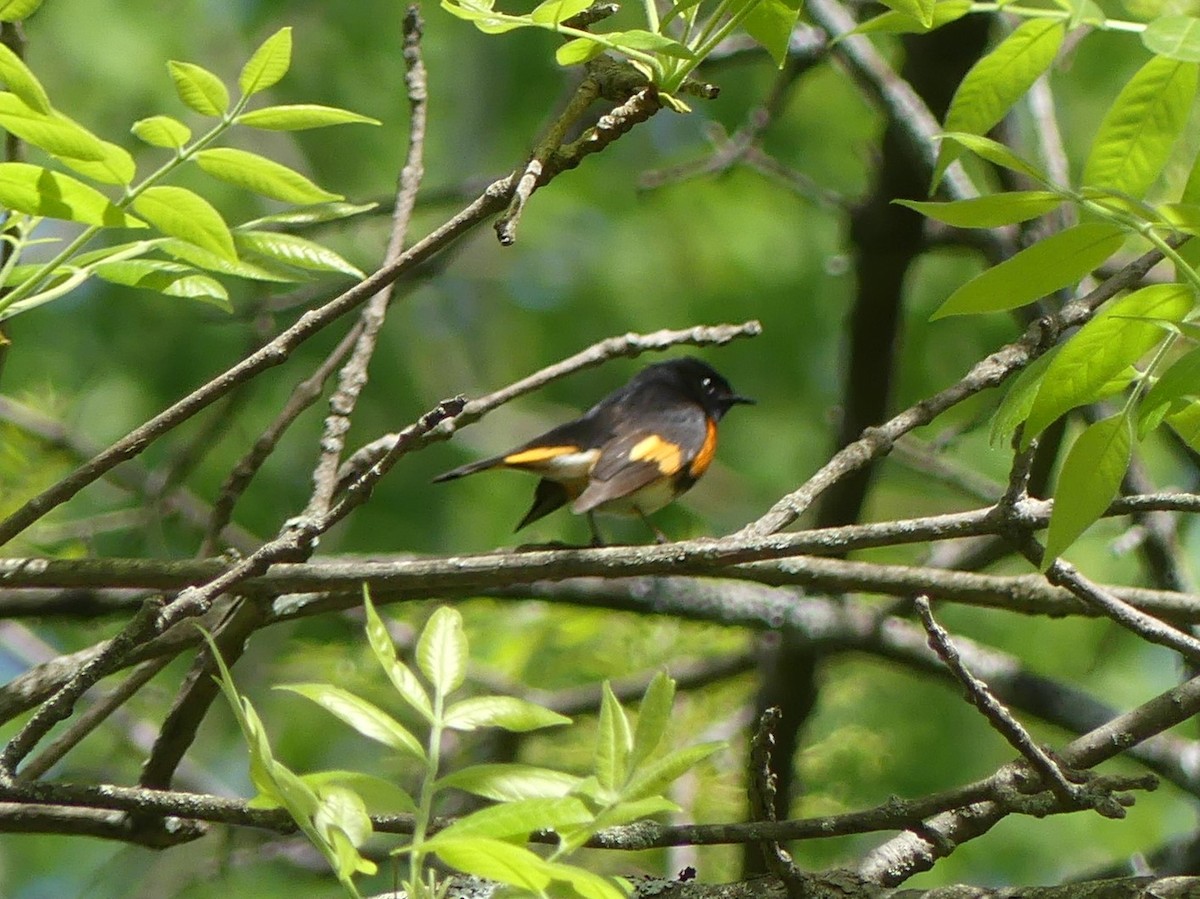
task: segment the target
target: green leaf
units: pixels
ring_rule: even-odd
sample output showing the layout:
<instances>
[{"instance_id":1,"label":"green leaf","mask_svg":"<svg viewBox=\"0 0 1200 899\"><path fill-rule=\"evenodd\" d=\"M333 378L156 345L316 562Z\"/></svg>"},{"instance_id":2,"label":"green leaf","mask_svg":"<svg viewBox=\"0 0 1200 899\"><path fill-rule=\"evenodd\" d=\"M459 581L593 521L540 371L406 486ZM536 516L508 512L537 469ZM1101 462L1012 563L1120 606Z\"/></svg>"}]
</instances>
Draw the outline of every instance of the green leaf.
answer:
<instances>
[{"instance_id":1,"label":"green leaf","mask_svg":"<svg viewBox=\"0 0 1200 899\"><path fill-rule=\"evenodd\" d=\"M850 34L890 33L898 34L911 33L927 33L964 16L971 11L972 4L971 0L943 0L934 6L932 25L926 27L918 19L906 14L890 10L865 21L857 26Z\"/></svg>"},{"instance_id":2,"label":"green leaf","mask_svg":"<svg viewBox=\"0 0 1200 899\"><path fill-rule=\"evenodd\" d=\"M1054 234L980 274L957 289L932 316L931 321L951 315L999 311L1020 307L1077 282L1116 252L1124 241L1124 232L1118 226L1106 223L1084 223Z\"/></svg>"},{"instance_id":3,"label":"green leaf","mask_svg":"<svg viewBox=\"0 0 1200 899\"><path fill-rule=\"evenodd\" d=\"M441 0L441 8L459 18L472 22L479 31L488 34L498 34L535 24L528 16L511 16L506 19L501 19L494 15L490 5L474 3L456 3L449 0Z\"/></svg>"},{"instance_id":4,"label":"green leaf","mask_svg":"<svg viewBox=\"0 0 1200 899\"><path fill-rule=\"evenodd\" d=\"M687 46L664 35L640 29L618 32L611 32L604 35L619 48L654 52L685 59L692 59L696 56Z\"/></svg>"},{"instance_id":5,"label":"green leaf","mask_svg":"<svg viewBox=\"0 0 1200 899\"><path fill-rule=\"evenodd\" d=\"M150 290L160 294L210 302L227 311L232 311L227 292L219 282L187 266L161 260L147 259L131 259L119 261L99 263L92 268L96 276L110 283L136 288Z\"/></svg>"},{"instance_id":6,"label":"green leaf","mask_svg":"<svg viewBox=\"0 0 1200 899\"><path fill-rule=\"evenodd\" d=\"M6 45L0 43L0 78L9 90L28 107L37 112L49 114L52 110L48 96L42 84L19 56Z\"/></svg>"},{"instance_id":7,"label":"green leaf","mask_svg":"<svg viewBox=\"0 0 1200 899\"><path fill-rule=\"evenodd\" d=\"M969 150L981 158L996 165L1026 175L1034 180L1044 184L1049 182L1049 176L1036 166L1020 157L1003 144L982 136L960 132L948 132L941 135L943 141L950 140Z\"/></svg>"},{"instance_id":8,"label":"green leaf","mask_svg":"<svg viewBox=\"0 0 1200 899\"><path fill-rule=\"evenodd\" d=\"M1105 511L1117 494L1131 458L1133 432L1131 419L1126 413L1122 413L1090 425L1074 443L1063 464L1060 474L1041 567L1044 571Z\"/></svg>"},{"instance_id":9,"label":"green leaf","mask_svg":"<svg viewBox=\"0 0 1200 899\"><path fill-rule=\"evenodd\" d=\"M1036 359L1024 368L1010 386L993 417L989 438L990 444L994 446L1009 440L1019 425L1027 419L1046 371L1054 355L1059 351L1060 347L1054 347Z\"/></svg>"},{"instance_id":10,"label":"green leaf","mask_svg":"<svg viewBox=\"0 0 1200 899\"><path fill-rule=\"evenodd\" d=\"M675 780L698 763L724 748L724 743L711 742L686 747L675 751L645 766L633 774L627 786L621 792L622 799L629 801L644 799L654 796L660 793Z\"/></svg>"},{"instance_id":11,"label":"green leaf","mask_svg":"<svg viewBox=\"0 0 1200 899\"><path fill-rule=\"evenodd\" d=\"M482 836L505 839L515 838L526 840L531 832L542 829L558 830L592 821L594 816L580 799L568 796L548 799L541 798L507 802L479 810L457 820L429 840L426 845L435 852L438 844L467 837Z\"/></svg>"},{"instance_id":12,"label":"green leaf","mask_svg":"<svg viewBox=\"0 0 1200 899\"><path fill-rule=\"evenodd\" d=\"M468 655L468 642L462 627L461 614L450 606L441 606L433 613L419 637L416 656L419 667L432 684L438 696L444 697L461 686L465 678Z\"/></svg>"},{"instance_id":13,"label":"green leaf","mask_svg":"<svg viewBox=\"0 0 1200 899\"><path fill-rule=\"evenodd\" d=\"M341 200L342 196L324 190L297 172L277 162L247 151L231 148L216 148L197 152L193 157L201 170L218 179L250 191L284 202L302 204Z\"/></svg>"},{"instance_id":14,"label":"green leaf","mask_svg":"<svg viewBox=\"0 0 1200 899\"><path fill-rule=\"evenodd\" d=\"M163 115L156 115L135 122L131 128L131 132L142 141L152 146L173 149L180 149L191 139L191 131L186 125L171 116Z\"/></svg>"},{"instance_id":15,"label":"green leaf","mask_svg":"<svg viewBox=\"0 0 1200 899\"><path fill-rule=\"evenodd\" d=\"M1163 57L1155 57L1142 67L1124 87L1102 121L1083 172L1082 185L1099 187L1141 198L1161 173L1186 121L1196 95L1198 64L1181 62Z\"/></svg>"},{"instance_id":16,"label":"green leaf","mask_svg":"<svg viewBox=\"0 0 1200 899\"><path fill-rule=\"evenodd\" d=\"M565 67L584 63L602 54L605 49L603 45L589 38L576 38L563 44L556 50L555 57L558 64Z\"/></svg>"},{"instance_id":17,"label":"green leaf","mask_svg":"<svg viewBox=\"0 0 1200 899\"><path fill-rule=\"evenodd\" d=\"M228 91L218 76L198 65L184 62L170 61L168 67L178 95L184 104L199 114L211 117L219 117L227 111L229 104Z\"/></svg>"},{"instance_id":18,"label":"green leaf","mask_svg":"<svg viewBox=\"0 0 1200 899\"><path fill-rule=\"evenodd\" d=\"M425 751L418 741L406 728L385 712L370 702L343 689L326 684L310 683L283 685L274 688L292 692L309 699L352 727L362 735L392 748L408 752L420 760L425 760Z\"/></svg>"},{"instance_id":19,"label":"green leaf","mask_svg":"<svg viewBox=\"0 0 1200 899\"><path fill-rule=\"evenodd\" d=\"M0 205L15 212L79 222L89 225L115 227L145 227L145 223L121 210L100 192L67 175L45 168L25 163L0 163Z\"/></svg>"},{"instance_id":20,"label":"green leaf","mask_svg":"<svg viewBox=\"0 0 1200 899\"><path fill-rule=\"evenodd\" d=\"M989 53L981 58L966 74L955 93L946 116L945 131L982 135L996 125L1049 67L1059 50L1065 35L1065 28L1061 22L1046 18L1033 18L1022 23ZM936 186L947 168L958 156L955 145L943 142L939 150L932 183Z\"/></svg>"},{"instance_id":21,"label":"green leaf","mask_svg":"<svg viewBox=\"0 0 1200 899\"><path fill-rule=\"evenodd\" d=\"M545 0L532 10L530 17L533 22L557 25L587 9L592 5L592 0Z\"/></svg>"},{"instance_id":22,"label":"green leaf","mask_svg":"<svg viewBox=\"0 0 1200 899\"><path fill-rule=\"evenodd\" d=\"M452 705L445 713L445 726L453 730L470 731L482 727L498 727L511 732L524 732L571 723L571 719L522 699L504 696L483 696L466 699Z\"/></svg>"},{"instance_id":23,"label":"green leaf","mask_svg":"<svg viewBox=\"0 0 1200 899\"><path fill-rule=\"evenodd\" d=\"M1200 396L1200 347L1182 356L1169 367L1146 394L1141 404L1139 416L1139 433L1143 435L1149 430L1148 425L1151 421L1161 420L1169 407L1177 401L1185 399L1194 400Z\"/></svg>"},{"instance_id":24,"label":"green leaf","mask_svg":"<svg viewBox=\"0 0 1200 899\"><path fill-rule=\"evenodd\" d=\"M376 209L379 204L375 203L356 204L341 202L312 205L301 209L293 209L260 217L237 226L236 230L241 231L253 230L267 224L276 224L288 226L304 226L340 220Z\"/></svg>"},{"instance_id":25,"label":"green leaf","mask_svg":"<svg viewBox=\"0 0 1200 899\"><path fill-rule=\"evenodd\" d=\"M0 0L0 21L17 21L27 18L41 6L43 0Z\"/></svg>"},{"instance_id":26,"label":"green leaf","mask_svg":"<svg viewBox=\"0 0 1200 899\"><path fill-rule=\"evenodd\" d=\"M674 802L659 794L650 797L626 802L621 802L603 811L597 819L597 826L602 827L620 826L660 814L679 812L681 808Z\"/></svg>"},{"instance_id":27,"label":"green leaf","mask_svg":"<svg viewBox=\"0 0 1200 899\"><path fill-rule=\"evenodd\" d=\"M664 671L659 671L650 682L640 705L630 758L630 766L634 769L653 754L664 738L670 720L675 694L675 683Z\"/></svg>"},{"instance_id":28,"label":"green leaf","mask_svg":"<svg viewBox=\"0 0 1200 899\"><path fill-rule=\"evenodd\" d=\"M437 854L445 864L463 872L509 885L541 895L551 883L551 875L545 870L547 863L528 849L488 837L468 837L457 840L445 840L438 844Z\"/></svg>"},{"instance_id":29,"label":"green leaf","mask_svg":"<svg viewBox=\"0 0 1200 899\"><path fill-rule=\"evenodd\" d=\"M377 660L403 700L428 722L432 723L434 719L433 709L430 698L412 671L398 659L393 642L385 624L377 612L364 585L364 604L368 641Z\"/></svg>"},{"instance_id":30,"label":"green leaf","mask_svg":"<svg viewBox=\"0 0 1200 899\"><path fill-rule=\"evenodd\" d=\"M236 123L265 130L286 131L294 131L325 127L336 125L358 123L376 125L382 124L379 120L343 109L313 104L293 104L267 107L243 113L237 117Z\"/></svg>"},{"instance_id":31,"label":"green leaf","mask_svg":"<svg viewBox=\"0 0 1200 899\"><path fill-rule=\"evenodd\" d=\"M437 789L454 788L499 802L507 802L528 799L562 797L571 792L580 782L579 777L551 769L521 764L494 763L470 766L447 775L437 782Z\"/></svg>"},{"instance_id":32,"label":"green leaf","mask_svg":"<svg viewBox=\"0 0 1200 899\"><path fill-rule=\"evenodd\" d=\"M1189 447L1200 453L1200 402L1192 402L1179 411L1169 414L1165 419L1167 423Z\"/></svg>"},{"instance_id":33,"label":"green leaf","mask_svg":"<svg viewBox=\"0 0 1200 899\"><path fill-rule=\"evenodd\" d=\"M1163 222L1174 229L1195 235L1200 234L1200 203L1168 203L1159 205L1157 209Z\"/></svg>"},{"instance_id":34,"label":"green leaf","mask_svg":"<svg viewBox=\"0 0 1200 899\"><path fill-rule=\"evenodd\" d=\"M1025 444L1068 410L1095 400L1107 383L1165 339L1167 334L1154 322L1137 320L1140 316L1179 322L1194 307L1195 298L1190 287L1180 284L1163 284L1142 288L1109 305L1064 344L1051 363L1030 411L1024 436Z\"/></svg>"},{"instance_id":35,"label":"green leaf","mask_svg":"<svg viewBox=\"0 0 1200 899\"><path fill-rule=\"evenodd\" d=\"M916 20L927 28L932 25L935 5L934 0L884 0L884 5L897 12L908 16Z\"/></svg>"},{"instance_id":36,"label":"green leaf","mask_svg":"<svg viewBox=\"0 0 1200 899\"><path fill-rule=\"evenodd\" d=\"M244 96L250 96L272 87L285 76L291 64L292 42L292 29L285 26L265 40L246 63L239 76L239 86Z\"/></svg>"},{"instance_id":37,"label":"green leaf","mask_svg":"<svg viewBox=\"0 0 1200 899\"><path fill-rule=\"evenodd\" d=\"M22 140L51 154L60 157L96 161L104 160L108 154L102 141L89 131L65 116L55 112L43 113L27 105L13 93L0 92L0 126Z\"/></svg>"},{"instance_id":38,"label":"green leaf","mask_svg":"<svg viewBox=\"0 0 1200 899\"><path fill-rule=\"evenodd\" d=\"M583 899L626 899L633 892L628 882L620 878L605 877L579 867L559 862L546 862L546 870L555 880L567 883L576 894Z\"/></svg>"},{"instance_id":39,"label":"green leaf","mask_svg":"<svg viewBox=\"0 0 1200 899\"><path fill-rule=\"evenodd\" d=\"M1182 15L1170 15L1160 17L1150 22L1141 34L1141 40L1148 49L1161 56L1184 62L1200 62L1200 18Z\"/></svg>"},{"instance_id":40,"label":"green leaf","mask_svg":"<svg viewBox=\"0 0 1200 899\"><path fill-rule=\"evenodd\" d=\"M892 201L933 219L956 227L973 228L993 228L1025 221L1041 216L1055 209L1064 202L1064 198L1050 191L1033 190L1010 192L948 202L925 202L902 200Z\"/></svg>"},{"instance_id":41,"label":"green leaf","mask_svg":"<svg viewBox=\"0 0 1200 899\"><path fill-rule=\"evenodd\" d=\"M233 234L236 245L244 252L256 254L303 269L321 272L337 272L361 279L366 275L331 249L296 235L278 232L260 231L238 231Z\"/></svg>"},{"instance_id":42,"label":"green leaf","mask_svg":"<svg viewBox=\"0 0 1200 899\"><path fill-rule=\"evenodd\" d=\"M319 794L320 805L313 817L313 827L334 850L332 854L336 873L344 880L356 873L375 874L377 869L376 865L360 855L356 850L372 835L373 829L362 798L350 790L338 787L329 787ZM339 835L344 836L345 841L339 841Z\"/></svg>"},{"instance_id":43,"label":"green leaf","mask_svg":"<svg viewBox=\"0 0 1200 899\"><path fill-rule=\"evenodd\" d=\"M632 735L627 716L607 681L603 685L602 699L597 729L594 771L601 788L607 791L614 791L625 782L628 775L629 757L632 747Z\"/></svg>"},{"instance_id":44,"label":"green leaf","mask_svg":"<svg viewBox=\"0 0 1200 899\"><path fill-rule=\"evenodd\" d=\"M180 187L159 185L147 188L133 201L133 209L166 235L179 238L236 262L237 256L229 230L217 210L199 195Z\"/></svg>"},{"instance_id":45,"label":"green leaf","mask_svg":"<svg viewBox=\"0 0 1200 899\"><path fill-rule=\"evenodd\" d=\"M378 813L411 813L417 810L416 801L393 780L357 771L335 769L302 774L301 779L320 796L331 785L343 786L352 790L365 799L368 809Z\"/></svg>"},{"instance_id":46,"label":"green leaf","mask_svg":"<svg viewBox=\"0 0 1200 899\"><path fill-rule=\"evenodd\" d=\"M75 171L91 179L102 183L123 186L131 184L136 174L136 164L130 153L118 145L104 141L101 142L106 154L105 158L98 161L76 159L61 157L62 162Z\"/></svg>"},{"instance_id":47,"label":"green leaf","mask_svg":"<svg viewBox=\"0 0 1200 899\"><path fill-rule=\"evenodd\" d=\"M157 243L162 252L173 258L187 263L197 268L234 277L271 283L295 283L304 279L295 270L269 264L253 263L243 259L229 259L185 241L174 238L159 238Z\"/></svg>"},{"instance_id":48,"label":"green leaf","mask_svg":"<svg viewBox=\"0 0 1200 899\"><path fill-rule=\"evenodd\" d=\"M760 0L751 7L749 12L743 20L742 26L749 35L769 52L779 68L783 67L787 60L791 35L799 16L803 0Z\"/></svg>"}]
</instances>

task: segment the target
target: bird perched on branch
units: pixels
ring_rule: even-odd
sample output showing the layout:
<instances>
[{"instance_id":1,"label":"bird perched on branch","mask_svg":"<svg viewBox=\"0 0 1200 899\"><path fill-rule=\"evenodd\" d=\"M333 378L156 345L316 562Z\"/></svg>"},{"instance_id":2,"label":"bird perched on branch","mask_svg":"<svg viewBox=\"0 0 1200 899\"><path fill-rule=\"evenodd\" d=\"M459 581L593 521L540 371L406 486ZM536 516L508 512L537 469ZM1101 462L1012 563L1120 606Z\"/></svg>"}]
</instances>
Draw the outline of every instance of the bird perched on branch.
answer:
<instances>
[{"instance_id":1,"label":"bird perched on branch","mask_svg":"<svg viewBox=\"0 0 1200 899\"><path fill-rule=\"evenodd\" d=\"M451 480L484 470L504 468L526 471L540 476L532 506L516 527L516 531L569 503L574 514L587 514L595 546L604 544L594 520L594 512L641 516L662 543L667 538L646 518L691 487L707 471L716 450L718 422L733 405L755 402L734 392L728 382L707 364L690 356L650 365L575 420L560 425L503 454L455 468L436 477L435 482Z\"/></svg>"}]
</instances>

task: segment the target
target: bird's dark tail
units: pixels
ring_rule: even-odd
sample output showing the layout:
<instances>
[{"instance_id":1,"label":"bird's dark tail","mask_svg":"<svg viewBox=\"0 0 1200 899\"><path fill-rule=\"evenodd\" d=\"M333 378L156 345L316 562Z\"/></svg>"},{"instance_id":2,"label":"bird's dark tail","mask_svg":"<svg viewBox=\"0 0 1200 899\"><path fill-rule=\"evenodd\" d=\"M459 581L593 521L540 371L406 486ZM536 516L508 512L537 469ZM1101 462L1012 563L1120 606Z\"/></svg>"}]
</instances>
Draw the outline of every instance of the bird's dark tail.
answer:
<instances>
[{"instance_id":1,"label":"bird's dark tail","mask_svg":"<svg viewBox=\"0 0 1200 899\"><path fill-rule=\"evenodd\" d=\"M518 531L533 522L556 510L567 503L570 498L564 484L544 478L539 481L535 492L534 503L513 531Z\"/></svg>"},{"instance_id":2,"label":"bird's dark tail","mask_svg":"<svg viewBox=\"0 0 1200 899\"><path fill-rule=\"evenodd\" d=\"M502 455L466 464L442 473L432 479L434 483L452 480L497 466L503 461Z\"/></svg>"}]
</instances>

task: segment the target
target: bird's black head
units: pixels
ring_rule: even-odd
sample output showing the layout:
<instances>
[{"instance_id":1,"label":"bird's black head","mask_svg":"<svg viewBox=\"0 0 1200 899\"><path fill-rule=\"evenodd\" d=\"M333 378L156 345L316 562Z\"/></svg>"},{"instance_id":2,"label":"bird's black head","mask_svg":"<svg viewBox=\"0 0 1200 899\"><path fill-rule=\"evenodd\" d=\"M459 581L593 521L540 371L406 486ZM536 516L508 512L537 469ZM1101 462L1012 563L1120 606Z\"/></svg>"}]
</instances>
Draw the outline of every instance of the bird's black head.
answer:
<instances>
[{"instance_id":1,"label":"bird's black head","mask_svg":"<svg viewBox=\"0 0 1200 899\"><path fill-rule=\"evenodd\" d=\"M755 404L754 400L735 393L728 381L705 362L693 357L682 357L650 366L638 375L636 380L656 381L667 385L701 405L712 418L718 420L735 404Z\"/></svg>"}]
</instances>

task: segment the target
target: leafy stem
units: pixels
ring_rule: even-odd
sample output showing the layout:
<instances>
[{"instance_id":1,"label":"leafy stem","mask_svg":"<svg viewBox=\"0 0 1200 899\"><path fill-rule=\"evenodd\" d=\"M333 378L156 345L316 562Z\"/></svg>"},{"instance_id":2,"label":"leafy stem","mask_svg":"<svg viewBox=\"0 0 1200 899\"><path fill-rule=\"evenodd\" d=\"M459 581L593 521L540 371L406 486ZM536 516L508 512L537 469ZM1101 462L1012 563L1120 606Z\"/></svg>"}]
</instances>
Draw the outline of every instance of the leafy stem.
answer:
<instances>
[{"instance_id":1,"label":"leafy stem","mask_svg":"<svg viewBox=\"0 0 1200 899\"><path fill-rule=\"evenodd\" d=\"M1003 12L1029 19L1040 18L1067 21L1073 16L1070 10L1051 9L996 2L978 2L971 5L970 12L977 13ZM1094 20L1089 18L1085 22L1101 30L1140 33L1146 30L1147 24L1125 20L1104 18Z\"/></svg>"}]
</instances>

